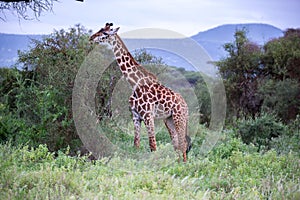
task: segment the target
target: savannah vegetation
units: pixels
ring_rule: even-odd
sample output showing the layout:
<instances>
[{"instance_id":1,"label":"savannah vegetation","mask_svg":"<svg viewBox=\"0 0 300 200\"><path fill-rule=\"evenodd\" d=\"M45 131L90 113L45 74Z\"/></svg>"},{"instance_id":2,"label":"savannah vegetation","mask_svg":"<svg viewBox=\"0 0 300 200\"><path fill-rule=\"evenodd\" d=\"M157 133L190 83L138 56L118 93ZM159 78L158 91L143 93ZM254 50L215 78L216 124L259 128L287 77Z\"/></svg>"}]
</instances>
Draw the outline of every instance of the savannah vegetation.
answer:
<instances>
[{"instance_id":1,"label":"savannah vegetation","mask_svg":"<svg viewBox=\"0 0 300 200\"><path fill-rule=\"evenodd\" d=\"M158 151L150 153L145 129L142 134L141 148L137 151L133 146L133 126L130 120L130 113L127 106L119 113L114 112L113 91L118 85L121 75L115 62L112 62L99 79L94 99L98 121L102 131L113 144L120 148L107 157L95 158L82 143L76 131L72 110L72 91L77 73L85 59L96 49L96 59L89 61L96 65L101 56L113 57L112 52L105 47L89 43L88 38L91 33L82 26L78 25L70 29L56 31L40 40L33 40L29 51L19 53L19 60L14 68L0 68L0 199L182 199L300 199L300 60L300 29L287 29L283 37L273 39L260 46L248 40L246 30L236 30L234 41L223 45L228 53L227 57L214 63L219 70L226 90L227 112L224 129L219 132L220 138L215 146L205 155L201 154L201 145L207 136L214 133L209 129L210 119L210 96L203 77L200 73L164 65L163 60L152 55L145 50L132 52L136 59L157 75L162 82L185 95L188 102L193 108L190 112L190 120L189 128L193 144L186 163L178 163L167 131L159 122L156 127ZM191 101L191 96L195 96L195 101Z\"/></svg>"}]
</instances>

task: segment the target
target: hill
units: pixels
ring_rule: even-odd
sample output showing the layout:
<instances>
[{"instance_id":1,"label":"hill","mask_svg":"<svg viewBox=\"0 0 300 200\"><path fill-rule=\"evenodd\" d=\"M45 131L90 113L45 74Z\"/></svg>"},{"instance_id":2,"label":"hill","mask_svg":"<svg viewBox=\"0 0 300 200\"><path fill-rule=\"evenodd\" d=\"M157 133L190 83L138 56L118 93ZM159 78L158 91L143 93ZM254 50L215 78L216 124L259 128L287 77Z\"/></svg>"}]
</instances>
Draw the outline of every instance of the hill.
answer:
<instances>
[{"instance_id":1,"label":"hill","mask_svg":"<svg viewBox=\"0 0 300 200\"><path fill-rule=\"evenodd\" d=\"M273 26L266 24L233 24L229 25L224 25L198 33L190 38L194 40L199 44L200 44L213 61L216 61L226 57L226 53L223 48L223 45L234 40L234 33L238 30L244 29L247 33L247 37L252 41L260 45L262 45L272 39L277 38L283 36L283 31ZM172 53L158 49L150 49L150 52L156 56L161 57L165 63L171 66L183 67L187 70L194 70L193 66L186 61L181 55L176 55ZM177 40L168 39L168 42L172 45L177 45L176 49L182 48L179 45L185 45L184 39L180 42L173 42ZM207 61L207 56L203 55L200 55L201 59L205 62ZM136 43L140 42L142 43L143 41L137 39ZM200 68L205 68L202 63ZM163 43L163 41L160 42Z\"/></svg>"},{"instance_id":2,"label":"hill","mask_svg":"<svg viewBox=\"0 0 300 200\"><path fill-rule=\"evenodd\" d=\"M247 35L250 40L257 43L261 45L273 38L277 38L283 35L283 31L273 26L266 24L233 24L229 25L224 25L205 31L199 33L191 37L194 40L200 44L206 51L212 60L218 60L226 56L226 52L223 50L222 45L228 42L233 41L234 37L234 34L237 29L241 29L245 28L248 34ZM16 62L17 58L17 54L18 50L24 51L28 49L30 44L30 39L40 39L43 37L40 35L25 35L3 34L0 33L0 66L4 67L5 66L7 67L12 65ZM164 62L169 65L172 66L182 67L188 70L193 70L190 64L183 58L179 56L169 52L158 49L150 49L149 51L156 56L162 57ZM134 41L127 39L124 43L139 43L139 38ZM163 42L169 42L169 45L175 45L174 40L166 40Z\"/></svg>"},{"instance_id":3,"label":"hill","mask_svg":"<svg viewBox=\"0 0 300 200\"><path fill-rule=\"evenodd\" d=\"M218 27L201 32L191 37L191 38L195 40L204 47L213 60L218 60L225 56L226 56L226 52L223 50L222 45L226 43L230 42L234 40L234 34L237 30L246 29L247 37L252 41L260 45L262 45L272 39L277 38L283 36L283 31L271 25L265 24L258 24L254 23L252 24L231 24L219 26Z\"/></svg>"}]
</instances>

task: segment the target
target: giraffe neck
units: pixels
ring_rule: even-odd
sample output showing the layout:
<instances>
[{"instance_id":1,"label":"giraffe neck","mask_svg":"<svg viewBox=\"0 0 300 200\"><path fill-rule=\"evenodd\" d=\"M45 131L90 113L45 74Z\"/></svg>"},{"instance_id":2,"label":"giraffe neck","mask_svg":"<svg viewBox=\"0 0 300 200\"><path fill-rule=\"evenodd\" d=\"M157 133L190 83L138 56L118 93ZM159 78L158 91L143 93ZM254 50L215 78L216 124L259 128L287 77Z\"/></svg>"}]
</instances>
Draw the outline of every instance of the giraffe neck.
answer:
<instances>
[{"instance_id":1,"label":"giraffe neck","mask_svg":"<svg viewBox=\"0 0 300 200\"><path fill-rule=\"evenodd\" d=\"M157 80L156 76L151 73L143 67L138 63L135 60L131 54L128 50L124 43L118 35L115 35L115 38L111 43L114 54L119 67L122 73L131 86L134 87L138 85L139 84L146 84L142 81L141 83L141 80L145 80L149 83L150 82L157 82Z\"/></svg>"}]
</instances>

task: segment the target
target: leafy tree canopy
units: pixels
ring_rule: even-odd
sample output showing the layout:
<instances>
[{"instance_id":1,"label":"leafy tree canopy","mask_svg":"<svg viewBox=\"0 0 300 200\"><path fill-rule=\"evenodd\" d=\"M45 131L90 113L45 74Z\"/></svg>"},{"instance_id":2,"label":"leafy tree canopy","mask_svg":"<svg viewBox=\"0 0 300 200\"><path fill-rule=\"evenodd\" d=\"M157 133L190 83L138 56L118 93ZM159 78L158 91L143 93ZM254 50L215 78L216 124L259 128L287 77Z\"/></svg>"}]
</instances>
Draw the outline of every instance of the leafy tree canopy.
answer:
<instances>
[{"instance_id":1,"label":"leafy tree canopy","mask_svg":"<svg viewBox=\"0 0 300 200\"><path fill-rule=\"evenodd\" d=\"M253 117L263 111L274 112L283 120L287 122L292 119L295 119L299 112L300 98L300 29L288 29L282 37L269 41L263 46L259 46L248 40L245 30L237 30L234 36L235 38L234 42L224 44L224 48L228 53L228 57L216 63L223 78L226 89L229 106L229 112L231 116L240 117L250 115Z\"/></svg>"}]
</instances>

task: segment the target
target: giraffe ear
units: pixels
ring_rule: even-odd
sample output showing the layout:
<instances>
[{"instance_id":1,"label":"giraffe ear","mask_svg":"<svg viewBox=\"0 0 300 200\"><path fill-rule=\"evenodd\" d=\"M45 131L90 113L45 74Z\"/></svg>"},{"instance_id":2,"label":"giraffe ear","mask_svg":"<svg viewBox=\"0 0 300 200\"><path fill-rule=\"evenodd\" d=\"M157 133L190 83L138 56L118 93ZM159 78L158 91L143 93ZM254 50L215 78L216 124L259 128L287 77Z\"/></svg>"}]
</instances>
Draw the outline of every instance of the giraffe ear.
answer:
<instances>
[{"instance_id":1,"label":"giraffe ear","mask_svg":"<svg viewBox=\"0 0 300 200\"><path fill-rule=\"evenodd\" d=\"M120 28L121 27L116 27L118 28L112 29L111 30L109 34L112 35L117 33Z\"/></svg>"},{"instance_id":2,"label":"giraffe ear","mask_svg":"<svg viewBox=\"0 0 300 200\"><path fill-rule=\"evenodd\" d=\"M109 32L105 32L105 35L113 35L117 33L119 29L119 26L118 28L112 29L111 28Z\"/></svg>"}]
</instances>

